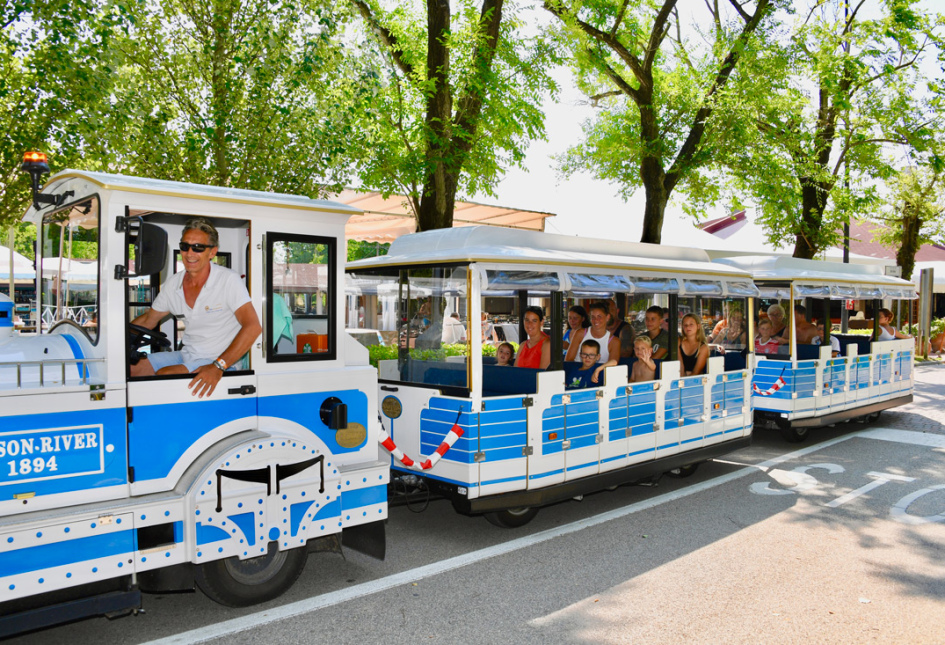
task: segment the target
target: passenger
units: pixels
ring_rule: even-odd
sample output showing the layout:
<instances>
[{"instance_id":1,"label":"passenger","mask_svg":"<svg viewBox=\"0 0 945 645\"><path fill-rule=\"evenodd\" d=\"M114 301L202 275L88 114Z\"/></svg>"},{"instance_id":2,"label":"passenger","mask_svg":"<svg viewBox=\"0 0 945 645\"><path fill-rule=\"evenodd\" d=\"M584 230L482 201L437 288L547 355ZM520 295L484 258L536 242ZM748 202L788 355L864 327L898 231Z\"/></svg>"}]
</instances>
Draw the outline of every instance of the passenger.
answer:
<instances>
[{"instance_id":1,"label":"passenger","mask_svg":"<svg viewBox=\"0 0 945 645\"><path fill-rule=\"evenodd\" d=\"M719 345L723 350L728 349L736 350L745 348L747 345L747 331L744 326L744 315L740 309L734 308L729 311L729 314L726 326L722 328L718 334L708 340Z\"/></svg>"},{"instance_id":2,"label":"passenger","mask_svg":"<svg viewBox=\"0 0 945 645\"><path fill-rule=\"evenodd\" d=\"M755 353L769 355L778 353L779 347L779 343L777 339L772 336L772 325L770 319L761 319L758 324L758 336L755 340Z\"/></svg>"},{"instance_id":3,"label":"passenger","mask_svg":"<svg viewBox=\"0 0 945 645\"><path fill-rule=\"evenodd\" d=\"M444 344L457 344L466 342L466 330L459 317L459 314L454 312L449 316L444 318L441 339Z\"/></svg>"},{"instance_id":4,"label":"passenger","mask_svg":"<svg viewBox=\"0 0 945 645\"><path fill-rule=\"evenodd\" d=\"M700 322L694 314L690 313L684 316L682 320L682 330L683 334L680 340L679 352L680 366L680 377L704 374L709 354L709 350L704 331Z\"/></svg>"},{"instance_id":5,"label":"passenger","mask_svg":"<svg viewBox=\"0 0 945 645\"><path fill-rule=\"evenodd\" d=\"M489 320L488 312L483 311L481 315L481 336L483 344L494 344L498 342L498 340L494 325Z\"/></svg>"},{"instance_id":6,"label":"passenger","mask_svg":"<svg viewBox=\"0 0 945 645\"><path fill-rule=\"evenodd\" d=\"M260 323L243 280L237 272L211 262L217 253L219 236L213 225L205 218L192 218L185 224L179 245L184 269L169 278L155 299L151 308L133 320L133 324L153 329L168 315L184 317L183 350L153 353L131 366L131 376L142 376L191 373L195 376L188 385L199 398L212 394L224 371L243 357L262 332Z\"/></svg>"},{"instance_id":7,"label":"passenger","mask_svg":"<svg viewBox=\"0 0 945 645\"><path fill-rule=\"evenodd\" d=\"M664 311L662 307L655 305L650 307L646 310L645 317L646 334L651 342L652 354L652 359L662 359L668 354L669 348L669 335L667 330L662 326Z\"/></svg>"},{"instance_id":8,"label":"passenger","mask_svg":"<svg viewBox=\"0 0 945 645\"><path fill-rule=\"evenodd\" d=\"M597 341L600 346L600 355L598 362L605 364L616 365L620 355L620 340L611 335L607 329L609 322L609 306L604 302L596 302L589 306L590 327L576 332L566 355L565 361L573 361L577 360L578 349L584 340L591 339Z\"/></svg>"},{"instance_id":9,"label":"passenger","mask_svg":"<svg viewBox=\"0 0 945 645\"><path fill-rule=\"evenodd\" d=\"M620 312L616 303L612 298L604 301L608 306L608 313L610 317L610 322L608 325L608 331L620 341L620 349L619 358L631 358L634 353L634 347L633 343L634 333L632 327L620 316Z\"/></svg>"},{"instance_id":10,"label":"passenger","mask_svg":"<svg viewBox=\"0 0 945 645\"><path fill-rule=\"evenodd\" d=\"M566 389L577 389L593 387L597 385L599 381L599 373L603 370L603 366L597 366L600 353L600 346L595 340L587 340L582 343L580 350L581 366L578 370L571 372L571 378L566 384Z\"/></svg>"},{"instance_id":11,"label":"passenger","mask_svg":"<svg viewBox=\"0 0 945 645\"><path fill-rule=\"evenodd\" d=\"M644 334L637 337L634 342L635 355L637 359L633 365L629 381L632 382L641 382L654 380L656 377L656 365L653 359L653 348L652 343L648 335Z\"/></svg>"},{"instance_id":12,"label":"passenger","mask_svg":"<svg viewBox=\"0 0 945 645\"><path fill-rule=\"evenodd\" d=\"M878 315L879 333L877 340L882 341L913 338L913 337L898 330L891 324L895 317L892 311L886 308L881 308Z\"/></svg>"},{"instance_id":13,"label":"passenger","mask_svg":"<svg viewBox=\"0 0 945 645\"><path fill-rule=\"evenodd\" d=\"M789 344L789 331L785 323L785 311L780 305L775 304L768 307L767 314L772 326L771 329L771 337L775 338L779 344Z\"/></svg>"},{"instance_id":14,"label":"passenger","mask_svg":"<svg viewBox=\"0 0 945 645\"><path fill-rule=\"evenodd\" d=\"M546 369L550 364L551 360L550 349L550 339L542 330L544 315L543 309L538 306L530 306L525 309L523 319L527 340L520 344L518 355L515 360L515 367L522 367Z\"/></svg>"},{"instance_id":15,"label":"passenger","mask_svg":"<svg viewBox=\"0 0 945 645\"><path fill-rule=\"evenodd\" d=\"M509 342L504 342L499 344L496 350L496 366L512 366L514 361L515 349Z\"/></svg>"},{"instance_id":16,"label":"passenger","mask_svg":"<svg viewBox=\"0 0 945 645\"><path fill-rule=\"evenodd\" d=\"M823 322L818 322L816 326L818 336L817 334L812 340L812 344L818 346L822 344L825 336L825 326ZM830 343L832 351L832 357L837 358L840 354L840 345L839 340L836 336L830 335Z\"/></svg>"},{"instance_id":17,"label":"passenger","mask_svg":"<svg viewBox=\"0 0 945 645\"><path fill-rule=\"evenodd\" d=\"M563 347L566 351L569 347L571 338L573 334L580 330L585 329L590 326L587 312L581 305L575 305L570 308L568 312L568 327L565 332L563 338Z\"/></svg>"},{"instance_id":18,"label":"passenger","mask_svg":"<svg viewBox=\"0 0 945 645\"><path fill-rule=\"evenodd\" d=\"M806 319L807 312L805 307L800 304L796 304L794 308L795 314L795 326L798 344L809 344L813 343L813 339L817 336L817 328Z\"/></svg>"}]
</instances>

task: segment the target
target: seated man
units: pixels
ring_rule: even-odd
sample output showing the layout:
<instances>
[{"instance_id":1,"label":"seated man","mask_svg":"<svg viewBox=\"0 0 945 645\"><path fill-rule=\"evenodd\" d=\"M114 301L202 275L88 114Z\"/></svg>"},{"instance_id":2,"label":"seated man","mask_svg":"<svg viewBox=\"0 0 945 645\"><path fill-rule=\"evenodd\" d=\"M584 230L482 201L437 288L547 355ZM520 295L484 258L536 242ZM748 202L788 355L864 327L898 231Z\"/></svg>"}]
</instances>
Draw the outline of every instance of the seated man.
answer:
<instances>
[{"instance_id":1,"label":"seated man","mask_svg":"<svg viewBox=\"0 0 945 645\"><path fill-rule=\"evenodd\" d=\"M184 317L183 351L153 353L131 367L131 376L141 376L194 373L194 377L188 385L198 397L209 396L214 390L227 367L240 359L250 348L262 331L259 320L240 274L212 262L219 244L217 231L207 219L193 218L186 223L182 233L180 247L184 270L169 278L148 311L133 320L133 324L153 329L169 314Z\"/></svg>"},{"instance_id":2,"label":"seated man","mask_svg":"<svg viewBox=\"0 0 945 645\"><path fill-rule=\"evenodd\" d=\"M798 344L812 344L814 339L817 335L817 330L815 326L807 320L806 314L807 314L806 308L800 304L796 304L794 308L795 316L795 326Z\"/></svg>"},{"instance_id":3,"label":"seated man","mask_svg":"<svg viewBox=\"0 0 945 645\"><path fill-rule=\"evenodd\" d=\"M812 340L812 344L817 345L822 345L825 334L825 327L823 322L818 322L816 326L817 334ZM835 358L840 355L840 345L839 340L836 336L830 335L830 343L832 352L831 356Z\"/></svg>"}]
</instances>

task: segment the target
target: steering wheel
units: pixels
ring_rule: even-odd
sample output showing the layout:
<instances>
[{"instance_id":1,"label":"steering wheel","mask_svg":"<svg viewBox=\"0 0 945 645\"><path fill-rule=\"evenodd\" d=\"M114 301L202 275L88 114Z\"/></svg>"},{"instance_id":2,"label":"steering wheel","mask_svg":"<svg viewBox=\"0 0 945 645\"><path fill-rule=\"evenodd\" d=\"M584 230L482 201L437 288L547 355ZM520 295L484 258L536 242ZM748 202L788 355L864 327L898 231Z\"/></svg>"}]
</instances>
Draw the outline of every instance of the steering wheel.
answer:
<instances>
[{"instance_id":1,"label":"steering wheel","mask_svg":"<svg viewBox=\"0 0 945 645\"><path fill-rule=\"evenodd\" d=\"M153 344L161 348L169 348L172 344L165 333L138 325L133 324L129 324L130 337L129 342L129 346L132 353L134 353L142 347Z\"/></svg>"}]
</instances>

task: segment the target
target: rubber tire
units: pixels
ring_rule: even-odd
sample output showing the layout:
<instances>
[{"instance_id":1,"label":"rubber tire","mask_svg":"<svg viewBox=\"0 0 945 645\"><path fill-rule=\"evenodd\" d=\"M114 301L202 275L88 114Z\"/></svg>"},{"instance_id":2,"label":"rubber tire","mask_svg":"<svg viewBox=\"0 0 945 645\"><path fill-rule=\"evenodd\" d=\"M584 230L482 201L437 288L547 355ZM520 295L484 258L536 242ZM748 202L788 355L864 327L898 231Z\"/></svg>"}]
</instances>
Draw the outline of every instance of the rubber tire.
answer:
<instances>
[{"instance_id":1,"label":"rubber tire","mask_svg":"<svg viewBox=\"0 0 945 645\"><path fill-rule=\"evenodd\" d=\"M529 523L537 514L539 510L537 507L520 508L508 509L501 511L486 513L484 515L487 521L495 526L502 528L519 528Z\"/></svg>"},{"instance_id":2,"label":"rubber tire","mask_svg":"<svg viewBox=\"0 0 945 645\"><path fill-rule=\"evenodd\" d=\"M689 477L695 473L700 463L693 463L666 472L665 474L670 477L680 479Z\"/></svg>"},{"instance_id":3,"label":"rubber tire","mask_svg":"<svg viewBox=\"0 0 945 645\"><path fill-rule=\"evenodd\" d=\"M788 421L783 421L779 420L776 423L784 439L791 443L798 443L806 441L810 434L810 427L795 427Z\"/></svg>"},{"instance_id":4,"label":"rubber tire","mask_svg":"<svg viewBox=\"0 0 945 645\"><path fill-rule=\"evenodd\" d=\"M882 411L878 411L870 414L868 420L870 423L874 423L878 421L879 421L880 417L881 417Z\"/></svg>"},{"instance_id":5,"label":"rubber tire","mask_svg":"<svg viewBox=\"0 0 945 645\"><path fill-rule=\"evenodd\" d=\"M271 542L267 554L246 560L239 560L236 556L203 564L197 567L195 573L195 580L201 591L214 601L229 607L245 607L274 599L290 588L301 574L307 559L307 549L303 546L283 551L278 551L278 543Z\"/></svg>"}]
</instances>

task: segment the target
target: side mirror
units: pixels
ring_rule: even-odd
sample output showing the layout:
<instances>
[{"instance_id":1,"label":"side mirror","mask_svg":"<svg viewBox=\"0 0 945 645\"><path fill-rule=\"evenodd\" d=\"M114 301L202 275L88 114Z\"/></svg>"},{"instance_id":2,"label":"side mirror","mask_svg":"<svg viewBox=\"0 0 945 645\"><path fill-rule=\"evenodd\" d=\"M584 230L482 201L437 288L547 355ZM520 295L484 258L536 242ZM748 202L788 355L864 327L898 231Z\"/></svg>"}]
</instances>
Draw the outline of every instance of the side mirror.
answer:
<instances>
[{"instance_id":1,"label":"side mirror","mask_svg":"<svg viewBox=\"0 0 945 645\"><path fill-rule=\"evenodd\" d=\"M165 267L166 263L168 246L167 241L167 232L162 228L154 224L141 222L137 228L137 235L134 240L135 272L129 276L146 276L158 273Z\"/></svg>"}]
</instances>

